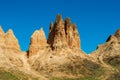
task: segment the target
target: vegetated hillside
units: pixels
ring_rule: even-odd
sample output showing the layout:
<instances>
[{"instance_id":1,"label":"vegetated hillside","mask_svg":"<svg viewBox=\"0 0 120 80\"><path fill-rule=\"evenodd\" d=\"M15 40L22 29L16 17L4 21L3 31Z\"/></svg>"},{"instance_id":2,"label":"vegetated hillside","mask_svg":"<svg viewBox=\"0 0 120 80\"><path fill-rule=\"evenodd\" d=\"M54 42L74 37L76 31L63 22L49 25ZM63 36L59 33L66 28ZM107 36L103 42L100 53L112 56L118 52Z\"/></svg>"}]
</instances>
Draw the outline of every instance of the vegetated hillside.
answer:
<instances>
[{"instance_id":1,"label":"vegetated hillside","mask_svg":"<svg viewBox=\"0 0 120 80\"><path fill-rule=\"evenodd\" d=\"M25 52L20 51L19 43L14 34L12 30L10 30L6 33L5 34L1 27L0 28L0 76L0 80L120 80L120 30L119 30L113 35L111 35L105 43L99 46L98 46L97 50L88 55L82 51L80 44L80 39L79 34L77 28L77 26L71 22L69 17L67 17L64 21L59 13L56 18L55 22L50 24L50 30L48 39L47 40L45 34L43 30L44 29L36 30L31 37L30 43L29 50Z\"/></svg>"},{"instance_id":2,"label":"vegetated hillside","mask_svg":"<svg viewBox=\"0 0 120 80\"><path fill-rule=\"evenodd\" d=\"M106 42L107 43L101 44L103 45L98 46L98 49L89 55L91 56L99 62L102 66L106 67L107 73L105 74L109 75L108 78L109 76L109 80L120 80L120 29L116 31L114 35L110 35Z\"/></svg>"}]
</instances>

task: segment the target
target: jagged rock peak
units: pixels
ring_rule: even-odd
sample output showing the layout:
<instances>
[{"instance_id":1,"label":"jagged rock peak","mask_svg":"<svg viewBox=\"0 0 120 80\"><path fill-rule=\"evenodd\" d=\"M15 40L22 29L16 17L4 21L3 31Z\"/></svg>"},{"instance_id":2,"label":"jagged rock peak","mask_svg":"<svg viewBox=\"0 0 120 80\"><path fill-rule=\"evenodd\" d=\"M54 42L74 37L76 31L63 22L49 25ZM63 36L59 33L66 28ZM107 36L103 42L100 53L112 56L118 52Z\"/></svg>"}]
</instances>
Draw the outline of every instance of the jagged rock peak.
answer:
<instances>
[{"instance_id":1,"label":"jagged rock peak","mask_svg":"<svg viewBox=\"0 0 120 80\"><path fill-rule=\"evenodd\" d=\"M31 37L31 44L39 44L37 43L42 44L43 41L43 44L46 43L47 39L46 41L46 38L43 28L39 29L41 30L36 30Z\"/></svg>"},{"instance_id":2,"label":"jagged rock peak","mask_svg":"<svg viewBox=\"0 0 120 80\"><path fill-rule=\"evenodd\" d=\"M5 34L2 28L2 26L0 26L0 36Z\"/></svg>"},{"instance_id":3,"label":"jagged rock peak","mask_svg":"<svg viewBox=\"0 0 120 80\"><path fill-rule=\"evenodd\" d=\"M65 20L65 24L66 26L71 24L71 21L69 17L68 16Z\"/></svg>"},{"instance_id":4,"label":"jagged rock peak","mask_svg":"<svg viewBox=\"0 0 120 80\"><path fill-rule=\"evenodd\" d=\"M0 46L5 46L4 41L6 40L4 38L5 34L1 26L0 27Z\"/></svg>"},{"instance_id":5,"label":"jagged rock peak","mask_svg":"<svg viewBox=\"0 0 120 80\"><path fill-rule=\"evenodd\" d=\"M120 38L120 29L119 29L115 32L115 36L118 38Z\"/></svg>"},{"instance_id":6,"label":"jagged rock peak","mask_svg":"<svg viewBox=\"0 0 120 80\"><path fill-rule=\"evenodd\" d=\"M53 23L51 21L50 26L50 31L49 31L50 33L53 28Z\"/></svg>"},{"instance_id":7,"label":"jagged rock peak","mask_svg":"<svg viewBox=\"0 0 120 80\"><path fill-rule=\"evenodd\" d=\"M107 42L115 41L116 42L117 41L117 37L113 35L110 35L106 41Z\"/></svg>"},{"instance_id":8,"label":"jagged rock peak","mask_svg":"<svg viewBox=\"0 0 120 80\"><path fill-rule=\"evenodd\" d=\"M39 29L41 30L37 30L32 34L31 39L33 37L34 38L39 37L37 38L41 37L46 39L46 38L43 28Z\"/></svg>"},{"instance_id":9,"label":"jagged rock peak","mask_svg":"<svg viewBox=\"0 0 120 80\"><path fill-rule=\"evenodd\" d=\"M5 44L7 48L11 48L15 49L20 50L20 47L18 41L13 32L10 28L7 33L5 35Z\"/></svg>"},{"instance_id":10,"label":"jagged rock peak","mask_svg":"<svg viewBox=\"0 0 120 80\"><path fill-rule=\"evenodd\" d=\"M9 34L14 36L14 34L12 30L13 29L9 29L7 33L6 31L6 34Z\"/></svg>"},{"instance_id":11,"label":"jagged rock peak","mask_svg":"<svg viewBox=\"0 0 120 80\"><path fill-rule=\"evenodd\" d=\"M63 21L62 18L62 17L59 13L56 18L56 21L54 22L59 23Z\"/></svg>"},{"instance_id":12,"label":"jagged rock peak","mask_svg":"<svg viewBox=\"0 0 120 80\"><path fill-rule=\"evenodd\" d=\"M80 39L79 34L77 29L76 24L71 24L67 26L65 26L66 28L66 35L68 44L70 48L78 48L79 50L80 46Z\"/></svg>"},{"instance_id":13,"label":"jagged rock peak","mask_svg":"<svg viewBox=\"0 0 120 80\"><path fill-rule=\"evenodd\" d=\"M52 25L52 31L50 27L50 33L47 41L49 45L53 48L51 49L59 48L63 48L67 47L72 48L80 48L80 40L78 31L75 24L72 24L70 19L71 18L67 17L64 22L62 19L62 16L59 14L58 14L55 21L54 25ZM51 28L51 25L50 26Z\"/></svg>"},{"instance_id":14,"label":"jagged rock peak","mask_svg":"<svg viewBox=\"0 0 120 80\"><path fill-rule=\"evenodd\" d=\"M118 29L115 33L114 35L110 35L106 41L107 42L114 41L115 42L120 41L120 29Z\"/></svg>"},{"instance_id":15,"label":"jagged rock peak","mask_svg":"<svg viewBox=\"0 0 120 80\"><path fill-rule=\"evenodd\" d=\"M38 51L46 47L47 46L47 42L45 34L43 28L39 29L41 30L36 30L32 35L31 37L29 49L28 54L28 56L30 56L37 53Z\"/></svg>"}]
</instances>

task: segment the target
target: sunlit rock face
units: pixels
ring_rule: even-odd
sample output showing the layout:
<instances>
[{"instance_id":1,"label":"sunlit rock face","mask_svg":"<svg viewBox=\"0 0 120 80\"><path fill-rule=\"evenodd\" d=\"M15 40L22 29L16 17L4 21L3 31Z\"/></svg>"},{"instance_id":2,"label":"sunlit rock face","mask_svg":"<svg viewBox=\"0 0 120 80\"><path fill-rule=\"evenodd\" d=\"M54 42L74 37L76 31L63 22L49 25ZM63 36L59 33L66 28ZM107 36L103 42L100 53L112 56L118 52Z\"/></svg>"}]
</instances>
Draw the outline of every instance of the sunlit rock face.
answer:
<instances>
[{"instance_id":1,"label":"sunlit rock face","mask_svg":"<svg viewBox=\"0 0 120 80\"><path fill-rule=\"evenodd\" d=\"M76 24L72 24L69 17L68 16L65 20L65 31L68 45L70 48L76 48L80 49L80 39L79 34L77 29Z\"/></svg>"},{"instance_id":2,"label":"sunlit rock face","mask_svg":"<svg viewBox=\"0 0 120 80\"><path fill-rule=\"evenodd\" d=\"M47 46L47 42L45 34L43 30L44 29L39 29L41 30L36 30L31 37L29 50L28 55L30 56L36 54L39 50L43 49Z\"/></svg>"},{"instance_id":3,"label":"sunlit rock face","mask_svg":"<svg viewBox=\"0 0 120 80\"><path fill-rule=\"evenodd\" d=\"M76 48L80 49L80 39L77 28L76 29L76 25L71 23L70 18L66 18L64 22L62 19L62 17L60 14L58 15L57 16L54 24L51 23L50 26L50 31L49 36L47 41L48 43L52 48L52 49L65 48L69 47L70 48Z\"/></svg>"},{"instance_id":4,"label":"sunlit rock face","mask_svg":"<svg viewBox=\"0 0 120 80\"><path fill-rule=\"evenodd\" d=\"M12 69L20 70L33 76L41 77L41 74L47 78L52 76L53 77L58 77L75 78L75 80L78 78L82 78L90 76L92 78L91 80L95 79L106 80L115 80L113 79L119 80L120 68L120 29L117 30L114 35L110 35L104 44L98 46L96 50L90 54L88 55L84 53L81 48L80 43L80 39L78 31L76 25L72 23L71 22L70 18L68 17L63 21L62 17L61 15L57 15L56 19L54 24L50 22L50 29L49 33L48 40L47 40L43 29L37 30L32 34L28 51L22 52L20 49L19 43L12 30L8 30L8 32L4 32L0 26L0 67L3 67L11 70ZM37 79L40 80L47 80L45 79Z\"/></svg>"},{"instance_id":5,"label":"sunlit rock face","mask_svg":"<svg viewBox=\"0 0 120 80\"><path fill-rule=\"evenodd\" d=\"M1 26L0 27L0 46L5 46L5 37L4 39L5 35L5 34Z\"/></svg>"},{"instance_id":6,"label":"sunlit rock face","mask_svg":"<svg viewBox=\"0 0 120 80\"><path fill-rule=\"evenodd\" d=\"M18 41L13 32L10 28L10 30L7 31L9 32L4 33L4 30L3 32L2 27L0 27L0 46L2 46L6 48L8 48L15 49L20 51L20 47Z\"/></svg>"},{"instance_id":7,"label":"sunlit rock face","mask_svg":"<svg viewBox=\"0 0 120 80\"><path fill-rule=\"evenodd\" d=\"M120 50L120 29L118 29L115 33L114 35L110 35L106 41L107 42L103 44L98 46L97 50L96 50L90 54L90 55L96 59L100 62L102 63L106 62L106 61L111 59L112 60L111 58L113 58L117 56L120 57L120 52L119 54Z\"/></svg>"},{"instance_id":8,"label":"sunlit rock face","mask_svg":"<svg viewBox=\"0 0 120 80\"><path fill-rule=\"evenodd\" d=\"M16 49L20 51L20 47L18 41L13 32L10 28L7 33L5 35L5 44L7 48L11 48Z\"/></svg>"},{"instance_id":9,"label":"sunlit rock face","mask_svg":"<svg viewBox=\"0 0 120 80\"><path fill-rule=\"evenodd\" d=\"M22 57L25 57L24 54L23 55L20 49L19 43L12 30L10 28L5 34L2 28L1 26L0 28L0 67L3 67L10 68L15 66L19 67L23 67L23 64Z\"/></svg>"},{"instance_id":10,"label":"sunlit rock face","mask_svg":"<svg viewBox=\"0 0 120 80\"><path fill-rule=\"evenodd\" d=\"M44 51L42 50L49 48L54 51L59 50L59 51L63 49L76 49L80 50L80 39L78 31L76 25L71 23L70 18L67 17L64 22L62 19L62 16L58 14L57 16L54 24L51 23L50 26L50 30L48 38L48 40L46 40L46 37L44 32L43 29L37 30L33 33L30 40L30 44L27 55L29 56L27 57L29 57L40 52L40 51Z\"/></svg>"}]
</instances>

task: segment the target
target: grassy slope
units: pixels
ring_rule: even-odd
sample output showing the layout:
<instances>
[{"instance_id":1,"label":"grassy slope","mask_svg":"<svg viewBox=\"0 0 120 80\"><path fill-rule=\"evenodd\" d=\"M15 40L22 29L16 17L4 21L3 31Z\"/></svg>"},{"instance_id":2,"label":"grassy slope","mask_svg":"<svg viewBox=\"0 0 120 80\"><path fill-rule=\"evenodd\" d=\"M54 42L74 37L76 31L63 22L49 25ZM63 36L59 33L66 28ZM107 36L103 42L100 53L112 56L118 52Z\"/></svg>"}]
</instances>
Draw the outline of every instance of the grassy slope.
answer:
<instances>
[{"instance_id":1,"label":"grassy slope","mask_svg":"<svg viewBox=\"0 0 120 80\"><path fill-rule=\"evenodd\" d=\"M29 76L31 75L28 75L20 71L16 70L7 70L3 68L0 68L0 80L26 80L30 79L34 80L38 80L37 78L33 78Z\"/></svg>"}]
</instances>

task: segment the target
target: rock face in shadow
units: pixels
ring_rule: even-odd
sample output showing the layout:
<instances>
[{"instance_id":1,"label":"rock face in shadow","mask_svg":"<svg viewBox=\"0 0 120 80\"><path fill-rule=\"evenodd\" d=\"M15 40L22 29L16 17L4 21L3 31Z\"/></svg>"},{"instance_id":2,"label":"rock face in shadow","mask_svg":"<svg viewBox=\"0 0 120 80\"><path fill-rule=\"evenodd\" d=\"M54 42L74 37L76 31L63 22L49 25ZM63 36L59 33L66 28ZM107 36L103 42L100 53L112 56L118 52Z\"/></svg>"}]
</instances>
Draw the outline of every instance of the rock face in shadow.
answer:
<instances>
[{"instance_id":1,"label":"rock face in shadow","mask_svg":"<svg viewBox=\"0 0 120 80\"><path fill-rule=\"evenodd\" d=\"M50 31L49 36L47 42L52 48L52 49L65 48L69 47L70 48L75 48L80 49L80 40L77 28L76 29L76 25L71 23L70 18L66 18L64 22L62 19L62 17L59 13L59 15L57 15L56 20L54 24L51 23L50 26Z\"/></svg>"}]
</instances>

